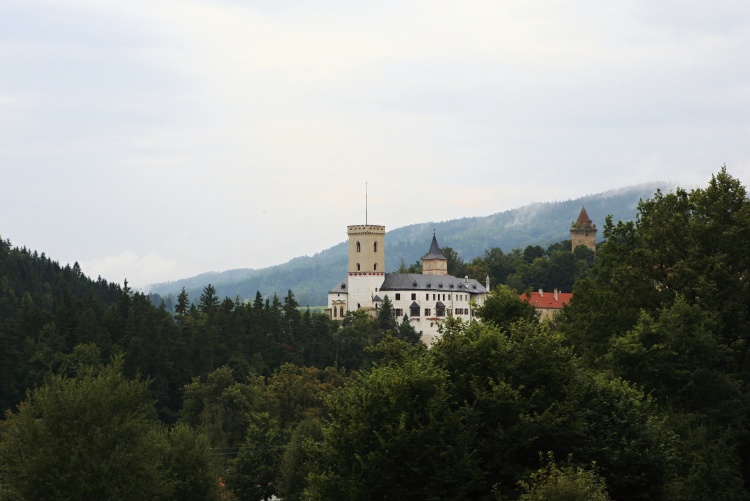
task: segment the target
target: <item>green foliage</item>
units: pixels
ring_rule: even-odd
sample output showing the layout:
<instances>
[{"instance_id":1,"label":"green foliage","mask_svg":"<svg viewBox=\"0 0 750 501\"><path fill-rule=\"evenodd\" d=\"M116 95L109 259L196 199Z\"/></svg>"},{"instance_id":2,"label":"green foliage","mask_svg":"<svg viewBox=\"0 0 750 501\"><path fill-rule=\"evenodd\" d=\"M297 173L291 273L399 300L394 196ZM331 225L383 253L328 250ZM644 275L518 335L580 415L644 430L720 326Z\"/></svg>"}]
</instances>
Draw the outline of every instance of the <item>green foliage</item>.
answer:
<instances>
[{"instance_id":1,"label":"green foliage","mask_svg":"<svg viewBox=\"0 0 750 501\"><path fill-rule=\"evenodd\" d=\"M472 495L479 500L495 485L497 493L512 499L518 494L512 489L517 481L534 469L533 458L540 449L570 455L586 463L596 461L609 484L614 499L646 499L661 496L664 484L670 479L670 466L674 461L674 435L652 401L623 380L613 380L581 368L561 335L553 332L548 325L522 321L512 324L508 330L501 330L493 324L473 324L459 331L448 330L429 352L437 365L447 371L452 381L456 399L470 408L474 428L480 439L474 446L485 483Z\"/></svg>"},{"instance_id":2,"label":"green foliage","mask_svg":"<svg viewBox=\"0 0 750 501\"><path fill-rule=\"evenodd\" d=\"M266 501L276 494L277 488L277 473L284 447L284 440L278 422L272 419L268 413L258 413L247 431L246 439L235 459L229 461L226 476L226 484L228 488L238 499L250 501Z\"/></svg>"},{"instance_id":3,"label":"green foliage","mask_svg":"<svg viewBox=\"0 0 750 501\"><path fill-rule=\"evenodd\" d=\"M477 471L468 446L470 431L463 424L463 413L451 407L451 393L445 372L433 367L422 357L399 364L375 368L368 374L363 374L352 384L333 396L328 405L331 421L323 430L325 441L315 452L316 470L309 475L308 499L462 499L477 480Z\"/></svg>"},{"instance_id":4,"label":"green foliage","mask_svg":"<svg viewBox=\"0 0 750 501\"><path fill-rule=\"evenodd\" d=\"M300 501L304 491L307 487L307 472L314 469L314 456L310 453L323 438L321 422L317 419L308 419L301 422L294 430L282 456L278 472L278 495L286 501Z\"/></svg>"},{"instance_id":5,"label":"green foliage","mask_svg":"<svg viewBox=\"0 0 750 501\"><path fill-rule=\"evenodd\" d=\"M170 498L183 501L191 501L214 500L219 499L219 487L216 474L217 468L213 461L211 446L207 436L192 429L186 425L179 423L168 431L167 441L168 445L164 454L163 463L173 488Z\"/></svg>"},{"instance_id":6,"label":"green foliage","mask_svg":"<svg viewBox=\"0 0 750 501\"><path fill-rule=\"evenodd\" d=\"M638 221L614 224L610 217L604 227L606 241L599 249L591 277L577 282L573 300L560 319L560 325L582 360L596 371L607 371L636 383L650 393L660 407L670 412L670 425L678 432L679 459L674 478L665 486L664 496L680 499L746 499L747 467L750 462L750 445L747 356L750 337L750 289L747 282L750 266L746 248L750 241L750 201L743 185L722 168L704 188L656 194L640 203Z\"/></svg>"},{"instance_id":7,"label":"green foliage","mask_svg":"<svg viewBox=\"0 0 750 501\"><path fill-rule=\"evenodd\" d=\"M449 274L458 277L463 277L466 273L466 267L464 261L454 249L450 246L446 246L441 249L443 256L447 258L447 268ZM422 271L420 265L419 274Z\"/></svg>"},{"instance_id":8,"label":"green foliage","mask_svg":"<svg viewBox=\"0 0 750 501\"><path fill-rule=\"evenodd\" d=\"M43 386L31 392L16 413L7 412L4 432L0 441L0 475L2 479L3 499L169 499L177 492L184 492L186 487L206 494L199 499L210 499L215 492L211 486L215 481L205 469L210 460L205 442L183 430L176 430L168 435L156 421L154 409L147 401L147 383L140 380L128 380L122 374L122 360L116 360L113 364L100 369L83 369L77 377L54 376ZM177 461L178 453L185 461Z\"/></svg>"},{"instance_id":9,"label":"green foliage","mask_svg":"<svg viewBox=\"0 0 750 501\"><path fill-rule=\"evenodd\" d=\"M398 330L398 326L394 314L392 303L388 295L386 294L383 299L381 304L378 309L375 327L384 333L395 334Z\"/></svg>"},{"instance_id":10,"label":"green foliage","mask_svg":"<svg viewBox=\"0 0 750 501\"><path fill-rule=\"evenodd\" d=\"M250 411L263 405L263 383L256 378L250 379L245 384L236 382L229 367L221 367L208 375L204 382L197 378L184 387L184 399L180 417L181 421L206 434L212 446L218 448L227 448L241 443L251 419Z\"/></svg>"},{"instance_id":11,"label":"green foliage","mask_svg":"<svg viewBox=\"0 0 750 501\"><path fill-rule=\"evenodd\" d=\"M610 501L606 488L604 480L594 472L595 464L589 469L568 465L561 468L555 462L554 453L549 452L546 458L540 454L541 468L531 475L530 481L524 481L518 482L524 492L518 501ZM571 462L570 456L567 462Z\"/></svg>"},{"instance_id":12,"label":"green foliage","mask_svg":"<svg viewBox=\"0 0 750 501\"><path fill-rule=\"evenodd\" d=\"M742 458L739 453L737 436L732 430L718 431L707 425L703 419L696 419L692 415L676 415L670 416L674 427L685 439L679 444L678 463L680 474L666 486L668 499L684 501L699 501L707 499L718 499L736 501L744 501L750 498L744 483Z\"/></svg>"},{"instance_id":13,"label":"green foliage","mask_svg":"<svg viewBox=\"0 0 750 501\"><path fill-rule=\"evenodd\" d=\"M477 309L477 315L484 322L490 322L504 329L508 329L512 323L522 320L530 321L538 319L538 314L534 306L527 302L520 299L518 293L514 290L507 286L502 285L495 288L492 292L485 300L484 304Z\"/></svg>"},{"instance_id":14,"label":"green foliage","mask_svg":"<svg viewBox=\"0 0 750 501\"><path fill-rule=\"evenodd\" d=\"M739 428L743 418L737 413L743 407L742 386L736 375L725 372L732 359L731 350L720 342L713 333L716 324L715 313L702 310L698 305L690 305L679 296L673 304L652 313L642 312L634 328L622 336L612 339L609 351L602 360L603 364L621 376L640 385L662 402L668 402L673 410L688 413L699 413L709 418L714 422Z\"/></svg>"}]
</instances>

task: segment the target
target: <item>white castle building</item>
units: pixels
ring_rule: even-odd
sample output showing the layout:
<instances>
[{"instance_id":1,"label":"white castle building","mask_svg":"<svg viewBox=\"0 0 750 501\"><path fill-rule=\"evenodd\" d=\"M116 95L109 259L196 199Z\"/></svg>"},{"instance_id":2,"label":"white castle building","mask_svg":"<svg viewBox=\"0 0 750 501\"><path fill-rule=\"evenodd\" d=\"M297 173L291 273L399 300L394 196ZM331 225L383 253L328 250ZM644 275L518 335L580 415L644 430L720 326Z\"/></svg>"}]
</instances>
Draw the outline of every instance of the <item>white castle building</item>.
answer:
<instances>
[{"instance_id":1,"label":"white castle building","mask_svg":"<svg viewBox=\"0 0 750 501\"><path fill-rule=\"evenodd\" d=\"M348 276L329 291L327 312L332 319L343 319L348 311L362 309L374 314L386 295L391 301L397 320L407 315L410 323L422 336L422 341L430 346L440 335L438 329L440 323L450 316L468 321L474 318L474 307L482 305L489 290L489 276L483 285L475 279L451 277L447 265L447 258L442 254L434 234L429 251L422 259L422 274L403 274L385 273L385 226L367 225L348 225Z\"/></svg>"}]
</instances>

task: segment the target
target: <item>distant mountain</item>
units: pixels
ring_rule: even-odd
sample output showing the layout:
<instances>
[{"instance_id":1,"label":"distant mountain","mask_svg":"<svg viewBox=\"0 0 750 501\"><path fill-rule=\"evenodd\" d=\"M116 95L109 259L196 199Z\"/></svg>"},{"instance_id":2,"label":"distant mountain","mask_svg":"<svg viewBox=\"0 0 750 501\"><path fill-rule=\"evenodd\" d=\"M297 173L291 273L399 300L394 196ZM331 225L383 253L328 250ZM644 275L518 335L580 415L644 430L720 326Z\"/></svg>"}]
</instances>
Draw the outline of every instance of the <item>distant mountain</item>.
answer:
<instances>
[{"instance_id":1,"label":"distant mountain","mask_svg":"<svg viewBox=\"0 0 750 501\"><path fill-rule=\"evenodd\" d=\"M537 203L483 217L472 217L440 222L430 222L411 225L386 231L386 270L390 272L398 269L402 261L409 266L428 251L434 229L441 247L451 246L465 262L484 254L489 248L498 247L506 251L531 245L547 246L570 238L569 229L583 205L598 228L602 228L606 215L612 215L614 220L633 221L637 214L637 205L640 199L651 198L657 189L668 190L673 187L666 183L652 183L634 186L561 202ZM252 299L259 290L265 299L276 294L281 298L291 289L299 304L313 306L326 304L326 292L347 274L347 243L343 242L314 255L295 258L284 264L262 269L241 269L215 273L205 273L191 278L152 285L149 292L160 294L169 306L184 286L192 300L196 302L205 286L212 283L220 297Z\"/></svg>"}]
</instances>

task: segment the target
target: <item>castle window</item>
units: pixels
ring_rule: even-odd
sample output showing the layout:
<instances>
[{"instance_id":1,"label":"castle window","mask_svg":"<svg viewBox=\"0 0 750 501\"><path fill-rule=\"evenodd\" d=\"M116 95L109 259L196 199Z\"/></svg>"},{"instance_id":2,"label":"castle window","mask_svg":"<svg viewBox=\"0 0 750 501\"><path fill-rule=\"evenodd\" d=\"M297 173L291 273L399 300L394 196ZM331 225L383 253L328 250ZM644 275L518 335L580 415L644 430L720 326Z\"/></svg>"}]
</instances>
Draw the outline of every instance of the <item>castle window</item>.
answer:
<instances>
[{"instance_id":1,"label":"castle window","mask_svg":"<svg viewBox=\"0 0 750 501\"><path fill-rule=\"evenodd\" d=\"M374 247L373 245L374 252L377 252L377 242L374 242Z\"/></svg>"},{"instance_id":2,"label":"castle window","mask_svg":"<svg viewBox=\"0 0 750 501\"><path fill-rule=\"evenodd\" d=\"M394 312L395 312L394 314L396 318L399 318L403 316L403 310L401 309L395 309Z\"/></svg>"},{"instance_id":3,"label":"castle window","mask_svg":"<svg viewBox=\"0 0 750 501\"><path fill-rule=\"evenodd\" d=\"M357 241L356 246L356 252L361 252L361 246L359 241Z\"/></svg>"},{"instance_id":4,"label":"castle window","mask_svg":"<svg viewBox=\"0 0 750 501\"><path fill-rule=\"evenodd\" d=\"M337 316L338 311L337 308L334 307L333 310L333 317L336 318Z\"/></svg>"},{"instance_id":5,"label":"castle window","mask_svg":"<svg viewBox=\"0 0 750 501\"><path fill-rule=\"evenodd\" d=\"M360 271L361 269L360 265L361 264L357 263L357 271Z\"/></svg>"},{"instance_id":6,"label":"castle window","mask_svg":"<svg viewBox=\"0 0 750 501\"><path fill-rule=\"evenodd\" d=\"M344 317L344 313L343 306L341 306L340 309L340 316L343 317Z\"/></svg>"},{"instance_id":7,"label":"castle window","mask_svg":"<svg viewBox=\"0 0 750 501\"><path fill-rule=\"evenodd\" d=\"M374 269L376 272L377 268L377 263L374 263Z\"/></svg>"},{"instance_id":8,"label":"castle window","mask_svg":"<svg viewBox=\"0 0 750 501\"><path fill-rule=\"evenodd\" d=\"M400 293L396 293L395 296L395 300L400 300Z\"/></svg>"},{"instance_id":9,"label":"castle window","mask_svg":"<svg viewBox=\"0 0 750 501\"><path fill-rule=\"evenodd\" d=\"M429 300L429 293L427 293L426 296L426 300Z\"/></svg>"},{"instance_id":10,"label":"castle window","mask_svg":"<svg viewBox=\"0 0 750 501\"><path fill-rule=\"evenodd\" d=\"M412 293L411 296L411 300L416 300L416 293Z\"/></svg>"},{"instance_id":11,"label":"castle window","mask_svg":"<svg viewBox=\"0 0 750 501\"><path fill-rule=\"evenodd\" d=\"M426 317L430 316L431 310L429 308L425 308L425 315Z\"/></svg>"},{"instance_id":12,"label":"castle window","mask_svg":"<svg viewBox=\"0 0 750 501\"><path fill-rule=\"evenodd\" d=\"M419 305L413 304L410 308L410 316L413 317L419 317L420 315L420 310Z\"/></svg>"}]
</instances>

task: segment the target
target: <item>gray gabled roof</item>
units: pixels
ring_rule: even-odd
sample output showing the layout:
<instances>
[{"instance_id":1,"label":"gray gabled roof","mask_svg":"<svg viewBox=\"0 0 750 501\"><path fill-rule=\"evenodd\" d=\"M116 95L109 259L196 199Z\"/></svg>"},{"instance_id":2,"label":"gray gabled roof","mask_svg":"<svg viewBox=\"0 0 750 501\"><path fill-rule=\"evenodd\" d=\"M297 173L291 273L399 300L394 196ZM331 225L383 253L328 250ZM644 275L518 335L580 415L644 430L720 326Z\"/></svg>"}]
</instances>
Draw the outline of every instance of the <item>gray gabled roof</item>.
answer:
<instances>
[{"instance_id":1,"label":"gray gabled roof","mask_svg":"<svg viewBox=\"0 0 750 501\"><path fill-rule=\"evenodd\" d=\"M339 282L335 285L333 287L328 293L348 294L348 290L347 279L343 279L345 280Z\"/></svg>"},{"instance_id":2,"label":"gray gabled roof","mask_svg":"<svg viewBox=\"0 0 750 501\"><path fill-rule=\"evenodd\" d=\"M478 294L487 292L485 286L476 280L459 278L449 275L398 274L390 273L386 273L384 281L380 288L380 291L406 291L410 290L421 291L449 292L463 292L473 294Z\"/></svg>"}]
</instances>

